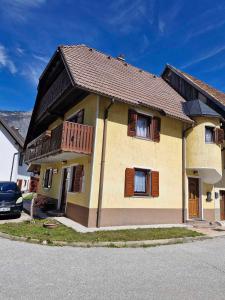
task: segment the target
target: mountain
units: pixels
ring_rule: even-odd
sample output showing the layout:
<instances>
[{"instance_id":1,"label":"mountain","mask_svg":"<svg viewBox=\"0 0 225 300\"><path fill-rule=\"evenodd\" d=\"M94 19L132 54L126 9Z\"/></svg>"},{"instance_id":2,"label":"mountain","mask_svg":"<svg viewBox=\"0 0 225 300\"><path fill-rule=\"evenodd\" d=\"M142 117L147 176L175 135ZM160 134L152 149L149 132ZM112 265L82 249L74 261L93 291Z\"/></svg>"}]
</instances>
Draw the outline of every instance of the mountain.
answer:
<instances>
[{"instance_id":1,"label":"mountain","mask_svg":"<svg viewBox=\"0 0 225 300\"><path fill-rule=\"evenodd\" d=\"M18 128L20 134L25 138L29 125L31 117L32 112L16 111L1 111L0 109L0 117L6 121L9 125L9 126L13 127Z\"/></svg>"}]
</instances>

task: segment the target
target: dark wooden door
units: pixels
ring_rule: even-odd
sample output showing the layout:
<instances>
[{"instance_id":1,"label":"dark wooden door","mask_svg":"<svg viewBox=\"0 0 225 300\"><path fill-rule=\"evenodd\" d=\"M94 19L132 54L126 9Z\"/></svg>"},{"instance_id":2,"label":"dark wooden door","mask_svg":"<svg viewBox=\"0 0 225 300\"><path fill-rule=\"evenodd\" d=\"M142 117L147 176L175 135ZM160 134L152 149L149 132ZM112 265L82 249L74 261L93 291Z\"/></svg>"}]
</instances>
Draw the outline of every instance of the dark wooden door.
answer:
<instances>
[{"instance_id":1,"label":"dark wooden door","mask_svg":"<svg viewBox=\"0 0 225 300\"><path fill-rule=\"evenodd\" d=\"M220 194L220 218L221 220L225 220L225 191L221 191Z\"/></svg>"},{"instance_id":2,"label":"dark wooden door","mask_svg":"<svg viewBox=\"0 0 225 300\"><path fill-rule=\"evenodd\" d=\"M195 218L199 218L199 179L197 178L190 178L188 179L189 195L189 217L190 219Z\"/></svg>"},{"instance_id":3,"label":"dark wooden door","mask_svg":"<svg viewBox=\"0 0 225 300\"><path fill-rule=\"evenodd\" d=\"M63 171L62 189L61 198L60 210L63 212L65 212L66 203L67 191L67 178L68 172L66 168Z\"/></svg>"}]
</instances>

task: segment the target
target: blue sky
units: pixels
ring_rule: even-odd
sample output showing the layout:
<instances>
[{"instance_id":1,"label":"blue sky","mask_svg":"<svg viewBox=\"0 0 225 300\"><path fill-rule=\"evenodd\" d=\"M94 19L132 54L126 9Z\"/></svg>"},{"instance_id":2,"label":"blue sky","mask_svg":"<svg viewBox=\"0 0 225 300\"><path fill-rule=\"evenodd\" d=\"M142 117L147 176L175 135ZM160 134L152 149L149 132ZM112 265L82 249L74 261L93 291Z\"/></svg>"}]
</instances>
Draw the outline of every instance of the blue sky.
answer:
<instances>
[{"instance_id":1,"label":"blue sky","mask_svg":"<svg viewBox=\"0 0 225 300\"><path fill-rule=\"evenodd\" d=\"M63 44L86 44L114 56L123 53L128 62L153 73L159 75L165 64L169 63L205 81L225 92L225 1L197 0L101 0L0 0L0 110L6 109L11 110L31 110L35 100L38 78L46 64L58 45Z\"/></svg>"}]
</instances>

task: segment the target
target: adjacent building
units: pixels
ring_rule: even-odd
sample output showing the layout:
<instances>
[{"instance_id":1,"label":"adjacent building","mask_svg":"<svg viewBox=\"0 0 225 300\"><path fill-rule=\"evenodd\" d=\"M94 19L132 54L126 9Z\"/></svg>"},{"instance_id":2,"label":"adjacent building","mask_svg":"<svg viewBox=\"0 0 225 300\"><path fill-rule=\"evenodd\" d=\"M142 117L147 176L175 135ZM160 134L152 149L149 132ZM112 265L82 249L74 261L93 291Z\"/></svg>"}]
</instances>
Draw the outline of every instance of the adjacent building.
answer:
<instances>
[{"instance_id":1,"label":"adjacent building","mask_svg":"<svg viewBox=\"0 0 225 300\"><path fill-rule=\"evenodd\" d=\"M225 186L223 179L224 105L207 92L203 92L171 66L167 66L161 78L130 65L121 57L115 58L83 45L76 46L59 46L40 78L37 97L25 144L26 150L26 162L30 164L29 168L40 168L39 194L55 202L56 207L68 217L88 227L118 225L172 223L181 223L193 219L213 221L224 218L225 205L223 201ZM189 89L197 92L184 92ZM178 85L173 83L179 81Z\"/></svg>"},{"instance_id":2,"label":"adjacent building","mask_svg":"<svg viewBox=\"0 0 225 300\"><path fill-rule=\"evenodd\" d=\"M24 144L24 140L17 129L14 127L10 127L1 117L0 119L0 167L0 181L12 181L17 182L18 186L20 187L22 191L26 191L29 189L30 181L30 175L27 171L27 166L24 162L23 148Z\"/></svg>"}]
</instances>

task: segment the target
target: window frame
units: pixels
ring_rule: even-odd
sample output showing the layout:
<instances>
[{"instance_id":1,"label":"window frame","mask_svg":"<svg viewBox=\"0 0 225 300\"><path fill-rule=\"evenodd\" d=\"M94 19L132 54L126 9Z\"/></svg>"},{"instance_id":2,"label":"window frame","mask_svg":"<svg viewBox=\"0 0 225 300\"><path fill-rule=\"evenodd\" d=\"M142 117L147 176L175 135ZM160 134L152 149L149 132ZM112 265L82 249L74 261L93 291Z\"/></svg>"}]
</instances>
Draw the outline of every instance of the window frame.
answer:
<instances>
[{"instance_id":1,"label":"window frame","mask_svg":"<svg viewBox=\"0 0 225 300\"><path fill-rule=\"evenodd\" d=\"M138 168L134 168L134 196L151 196L151 170L149 169ZM137 171L145 173L145 192L141 192L135 191L135 176ZM149 184L149 188L148 186Z\"/></svg>"},{"instance_id":2,"label":"window frame","mask_svg":"<svg viewBox=\"0 0 225 300\"><path fill-rule=\"evenodd\" d=\"M215 127L211 126L205 126L205 144L215 144ZM207 130L211 130L212 137L212 141L207 141L206 138L206 132Z\"/></svg>"},{"instance_id":3,"label":"window frame","mask_svg":"<svg viewBox=\"0 0 225 300\"><path fill-rule=\"evenodd\" d=\"M136 126L135 131L136 129L136 133L135 137L138 138L143 139L152 140L152 127L151 125L153 117L152 116L137 112ZM138 119L139 117L147 119L148 124L147 129L147 136L141 136L137 134Z\"/></svg>"},{"instance_id":4,"label":"window frame","mask_svg":"<svg viewBox=\"0 0 225 300\"><path fill-rule=\"evenodd\" d=\"M50 189L52 187L53 173L53 168L47 168L45 171L43 179L43 188L46 189ZM48 178L46 179L47 174L48 174Z\"/></svg>"},{"instance_id":5,"label":"window frame","mask_svg":"<svg viewBox=\"0 0 225 300\"><path fill-rule=\"evenodd\" d=\"M76 123L80 124L84 124L84 119L85 109L81 109L79 110L73 114L69 117L67 119L68 122ZM72 119L78 118L80 113L84 114L82 116L82 122L80 123L77 122L77 120L75 121Z\"/></svg>"}]
</instances>

